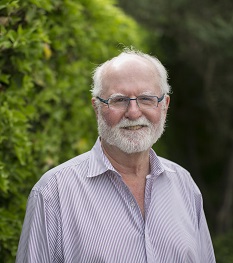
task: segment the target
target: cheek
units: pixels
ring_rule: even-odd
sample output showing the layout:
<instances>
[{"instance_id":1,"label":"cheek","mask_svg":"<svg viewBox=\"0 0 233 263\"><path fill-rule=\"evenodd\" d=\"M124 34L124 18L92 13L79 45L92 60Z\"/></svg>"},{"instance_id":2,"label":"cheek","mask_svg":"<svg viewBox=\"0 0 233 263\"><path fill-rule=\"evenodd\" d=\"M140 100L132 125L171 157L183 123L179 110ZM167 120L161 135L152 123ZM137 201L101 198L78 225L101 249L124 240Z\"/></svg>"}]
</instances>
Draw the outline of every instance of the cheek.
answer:
<instances>
[{"instance_id":1,"label":"cheek","mask_svg":"<svg viewBox=\"0 0 233 263\"><path fill-rule=\"evenodd\" d=\"M149 121L154 124L158 124L160 121L162 117L163 119L164 113L165 112L160 111L156 111L158 112L154 112L149 114L144 114L144 115L147 119Z\"/></svg>"},{"instance_id":2,"label":"cheek","mask_svg":"<svg viewBox=\"0 0 233 263\"><path fill-rule=\"evenodd\" d=\"M102 114L102 116L105 120L108 126L113 127L119 123L123 117L123 115L125 114L121 113L111 110L108 109L107 111L103 110L100 114Z\"/></svg>"}]
</instances>

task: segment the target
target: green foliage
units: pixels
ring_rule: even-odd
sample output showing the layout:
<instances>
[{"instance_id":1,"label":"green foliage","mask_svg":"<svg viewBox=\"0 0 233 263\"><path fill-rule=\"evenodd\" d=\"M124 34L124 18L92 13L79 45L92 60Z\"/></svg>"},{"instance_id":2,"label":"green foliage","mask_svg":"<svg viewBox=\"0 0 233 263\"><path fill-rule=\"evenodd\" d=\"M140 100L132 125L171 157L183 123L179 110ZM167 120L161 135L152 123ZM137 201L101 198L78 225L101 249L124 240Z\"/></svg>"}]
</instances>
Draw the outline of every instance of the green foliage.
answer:
<instances>
[{"instance_id":1,"label":"green foliage","mask_svg":"<svg viewBox=\"0 0 233 263\"><path fill-rule=\"evenodd\" d=\"M228 233L227 234L219 236L213 239L216 255L216 262L219 263L232 263L233 261L233 252L232 247L233 233L232 231Z\"/></svg>"},{"instance_id":2,"label":"green foliage","mask_svg":"<svg viewBox=\"0 0 233 263\"><path fill-rule=\"evenodd\" d=\"M91 107L89 90L91 82L91 72L94 66L117 54L121 45L133 45L137 48L142 49L143 30L131 19L122 13L111 0L27 0L2 0L0 4L0 256L1 262L12 262L15 256L28 194L33 185L46 170L74 156L90 149L97 136L94 113Z\"/></svg>"}]
</instances>

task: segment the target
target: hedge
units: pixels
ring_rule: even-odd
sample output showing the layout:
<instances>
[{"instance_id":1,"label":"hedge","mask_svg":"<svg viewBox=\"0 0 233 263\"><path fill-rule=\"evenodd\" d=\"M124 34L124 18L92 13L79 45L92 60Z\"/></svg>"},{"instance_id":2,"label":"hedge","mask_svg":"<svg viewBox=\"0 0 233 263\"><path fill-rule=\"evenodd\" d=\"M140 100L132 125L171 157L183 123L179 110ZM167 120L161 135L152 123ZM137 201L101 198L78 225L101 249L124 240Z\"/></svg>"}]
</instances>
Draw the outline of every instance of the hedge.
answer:
<instances>
[{"instance_id":1,"label":"hedge","mask_svg":"<svg viewBox=\"0 0 233 263\"><path fill-rule=\"evenodd\" d=\"M94 66L117 54L122 45L131 45L143 50L143 40L145 33L132 19L128 17L110 0L21 0L1 0L0 7L0 262L14 262L28 195L32 187L44 172L54 166L91 148L97 136L95 117L90 102L91 73Z\"/></svg>"}]
</instances>

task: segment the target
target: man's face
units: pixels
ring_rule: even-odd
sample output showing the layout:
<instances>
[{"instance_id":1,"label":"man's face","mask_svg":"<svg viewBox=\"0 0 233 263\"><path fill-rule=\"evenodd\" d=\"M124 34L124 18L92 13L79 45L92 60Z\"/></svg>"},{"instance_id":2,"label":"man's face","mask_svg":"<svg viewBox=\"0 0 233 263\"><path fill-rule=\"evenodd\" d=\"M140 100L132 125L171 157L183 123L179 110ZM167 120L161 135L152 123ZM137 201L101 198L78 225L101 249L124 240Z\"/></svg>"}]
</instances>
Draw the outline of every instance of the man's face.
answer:
<instances>
[{"instance_id":1,"label":"man's face","mask_svg":"<svg viewBox=\"0 0 233 263\"><path fill-rule=\"evenodd\" d=\"M125 111L121 111L109 108L107 105L101 105L97 112L98 120L98 129L100 137L108 144L117 147L124 152L129 153L134 153L148 150L158 139L163 134L166 116L166 109L169 103L169 97L165 96L164 100L159 104L157 108L142 110L139 108L135 100L131 101L128 107ZM130 98L134 98L140 95L154 95L160 97L162 96L159 85L159 76L154 73L154 68L147 62L135 58L133 60L114 63L108 70L103 82L103 98L107 99L114 94L121 94Z\"/></svg>"}]
</instances>

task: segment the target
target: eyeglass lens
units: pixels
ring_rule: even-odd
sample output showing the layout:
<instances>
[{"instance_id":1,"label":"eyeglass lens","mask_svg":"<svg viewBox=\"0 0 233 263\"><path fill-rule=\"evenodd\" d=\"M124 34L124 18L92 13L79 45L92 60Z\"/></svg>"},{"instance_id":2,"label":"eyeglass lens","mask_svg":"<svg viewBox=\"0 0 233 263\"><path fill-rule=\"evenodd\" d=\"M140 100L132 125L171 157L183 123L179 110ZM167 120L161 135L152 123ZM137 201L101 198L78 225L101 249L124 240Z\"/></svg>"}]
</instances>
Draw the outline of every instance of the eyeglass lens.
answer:
<instances>
[{"instance_id":1,"label":"eyeglass lens","mask_svg":"<svg viewBox=\"0 0 233 263\"><path fill-rule=\"evenodd\" d=\"M157 97L147 96L140 96L136 98L132 98L120 96L118 97L116 97L109 99L109 107L111 108L115 108L120 110L124 110L128 107L131 100L136 100L138 106L143 109L144 108L156 108L158 105L158 99Z\"/></svg>"}]
</instances>

